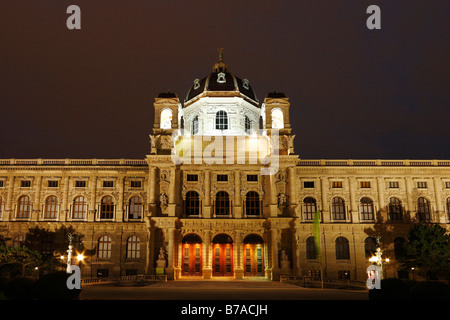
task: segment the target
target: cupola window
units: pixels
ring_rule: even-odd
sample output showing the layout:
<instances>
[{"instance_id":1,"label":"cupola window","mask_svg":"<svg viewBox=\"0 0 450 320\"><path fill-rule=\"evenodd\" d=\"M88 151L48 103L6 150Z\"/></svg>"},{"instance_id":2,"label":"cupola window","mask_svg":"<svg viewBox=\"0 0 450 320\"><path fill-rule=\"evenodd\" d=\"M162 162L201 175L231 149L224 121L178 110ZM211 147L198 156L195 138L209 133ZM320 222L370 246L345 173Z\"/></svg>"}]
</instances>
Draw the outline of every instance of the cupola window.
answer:
<instances>
[{"instance_id":1,"label":"cupola window","mask_svg":"<svg viewBox=\"0 0 450 320\"><path fill-rule=\"evenodd\" d=\"M216 129L219 130L224 130L228 129L228 117L226 112L222 110L221 110L216 113Z\"/></svg>"}]
</instances>

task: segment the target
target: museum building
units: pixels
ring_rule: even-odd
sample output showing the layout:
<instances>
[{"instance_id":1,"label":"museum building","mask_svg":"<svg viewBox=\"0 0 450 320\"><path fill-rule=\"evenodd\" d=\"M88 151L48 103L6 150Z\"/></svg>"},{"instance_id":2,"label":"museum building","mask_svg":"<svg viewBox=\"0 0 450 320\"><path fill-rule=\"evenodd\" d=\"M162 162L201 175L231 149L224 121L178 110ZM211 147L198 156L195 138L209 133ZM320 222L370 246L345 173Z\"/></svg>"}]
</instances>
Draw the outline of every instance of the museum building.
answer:
<instances>
[{"instance_id":1,"label":"museum building","mask_svg":"<svg viewBox=\"0 0 450 320\"><path fill-rule=\"evenodd\" d=\"M176 93L161 93L155 98L153 131L150 137L150 153L143 159L0 159L0 239L13 246L31 243L45 253L64 254L68 243L67 234L73 234L75 251L86 254L81 269L84 278L164 273L171 279L228 277L238 279L256 277L279 280L281 275L302 276L323 276L327 278L365 280L369 260L379 245L390 262L383 272L390 277L408 277L397 259L405 254L402 246L412 225L421 222L436 223L450 230L450 160L404 160L302 159L295 154L289 114L290 100L284 93L270 91L260 103L248 79L241 79L230 72L221 52L218 61L206 77L194 80L183 102ZM318 211L321 255L319 260L313 235L313 221Z\"/></svg>"}]
</instances>

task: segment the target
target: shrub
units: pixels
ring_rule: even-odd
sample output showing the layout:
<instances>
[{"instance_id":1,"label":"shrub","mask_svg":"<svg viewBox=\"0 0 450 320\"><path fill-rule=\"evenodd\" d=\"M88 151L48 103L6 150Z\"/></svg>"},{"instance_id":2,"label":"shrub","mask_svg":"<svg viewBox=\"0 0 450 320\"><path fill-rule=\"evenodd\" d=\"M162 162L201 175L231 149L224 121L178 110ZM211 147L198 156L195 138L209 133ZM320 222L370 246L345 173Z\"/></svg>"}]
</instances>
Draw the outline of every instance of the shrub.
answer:
<instances>
[{"instance_id":1,"label":"shrub","mask_svg":"<svg viewBox=\"0 0 450 320\"><path fill-rule=\"evenodd\" d=\"M412 287L412 294L415 299L446 299L446 300L450 299L450 286L444 283L436 281L426 281L424 282L419 282Z\"/></svg>"},{"instance_id":2,"label":"shrub","mask_svg":"<svg viewBox=\"0 0 450 320\"><path fill-rule=\"evenodd\" d=\"M380 284L381 288L379 289L373 289L369 290L369 300L403 300L411 298L411 291L408 284L403 281L399 279L393 278L383 279Z\"/></svg>"},{"instance_id":3,"label":"shrub","mask_svg":"<svg viewBox=\"0 0 450 320\"><path fill-rule=\"evenodd\" d=\"M77 299L82 289L68 289L66 284L67 280L70 275L65 272L55 272L43 276L35 282L34 287L34 298L41 300L47 300L51 299L68 300Z\"/></svg>"},{"instance_id":4,"label":"shrub","mask_svg":"<svg viewBox=\"0 0 450 320\"><path fill-rule=\"evenodd\" d=\"M15 278L11 280L6 284L4 292L5 296L9 299L14 300L29 300L33 299L33 285L35 281L34 279L19 277L21 278Z\"/></svg>"}]
</instances>

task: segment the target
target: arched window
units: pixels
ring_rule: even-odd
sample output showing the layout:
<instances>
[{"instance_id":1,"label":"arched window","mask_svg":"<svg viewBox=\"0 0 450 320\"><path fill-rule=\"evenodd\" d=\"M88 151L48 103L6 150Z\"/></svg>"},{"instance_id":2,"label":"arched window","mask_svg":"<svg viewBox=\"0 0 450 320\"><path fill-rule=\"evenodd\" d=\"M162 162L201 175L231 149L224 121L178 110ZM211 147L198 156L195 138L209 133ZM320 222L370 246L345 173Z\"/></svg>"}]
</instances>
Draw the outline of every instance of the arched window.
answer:
<instances>
[{"instance_id":1,"label":"arched window","mask_svg":"<svg viewBox=\"0 0 450 320\"><path fill-rule=\"evenodd\" d=\"M283 112L279 109L273 109L271 113L272 119L272 128L275 129L283 129L284 127L284 123Z\"/></svg>"},{"instance_id":2,"label":"arched window","mask_svg":"<svg viewBox=\"0 0 450 320\"><path fill-rule=\"evenodd\" d=\"M45 203L45 211L44 218L47 219L56 219L58 214L58 204L57 197L55 196L48 196Z\"/></svg>"},{"instance_id":3,"label":"arched window","mask_svg":"<svg viewBox=\"0 0 450 320\"><path fill-rule=\"evenodd\" d=\"M316 211L317 206L316 205L316 200L312 197L307 197L303 200L304 204L304 219L307 220L312 220L314 219L314 215Z\"/></svg>"},{"instance_id":4,"label":"arched window","mask_svg":"<svg viewBox=\"0 0 450 320\"><path fill-rule=\"evenodd\" d=\"M30 201L30 197L26 195L19 197L18 203L17 214L17 218L22 219L26 219L30 217L31 210L32 206Z\"/></svg>"},{"instance_id":5,"label":"arched window","mask_svg":"<svg viewBox=\"0 0 450 320\"><path fill-rule=\"evenodd\" d=\"M140 219L142 218L143 208L143 203L141 197L137 196L134 196L130 198L128 208L128 219Z\"/></svg>"},{"instance_id":6,"label":"arched window","mask_svg":"<svg viewBox=\"0 0 450 320\"><path fill-rule=\"evenodd\" d=\"M195 191L189 191L186 193L185 208L185 214L188 216L199 216L200 214L200 201L199 194Z\"/></svg>"},{"instance_id":7,"label":"arched window","mask_svg":"<svg viewBox=\"0 0 450 320\"><path fill-rule=\"evenodd\" d=\"M260 214L260 202L259 195L257 192L253 191L249 191L246 195L245 202L245 214L248 216L259 216Z\"/></svg>"},{"instance_id":8,"label":"arched window","mask_svg":"<svg viewBox=\"0 0 450 320\"><path fill-rule=\"evenodd\" d=\"M249 118L247 117L249 116L245 116L244 121L245 128L245 132L246 134L250 134L251 132L251 122Z\"/></svg>"},{"instance_id":9,"label":"arched window","mask_svg":"<svg viewBox=\"0 0 450 320\"><path fill-rule=\"evenodd\" d=\"M87 210L87 205L86 198L83 196L78 196L74 199L73 203L72 212L72 219L78 220L83 220L86 218Z\"/></svg>"},{"instance_id":10,"label":"arched window","mask_svg":"<svg viewBox=\"0 0 450 320\"><path fill-rule=\"evenodd\" d=\"M215 214L224 216L222 215L228 216L230 213L230 202L228 193L224 191L220 191L216 194L215 207Z\"/></svg>"},{"instance_id":11,"label":"arched window","mask_svg":"<svg viewBox=\"0 0 450 320\"><path fill-rule=\"evenodd\" d=\"M419 199L418 197L417 208L417 213L419 221L426 221L431 220L431 214L430 205L429 201L425 198L424 197L420 197Z\"/></svg>"},{"instance_id":12,"label":"arched window","mask_svg":"<svg viewBox=\"0 0 450 320\"><path fill-rule=\"evenodd\" d=\"M136 259L140 258L140 240L135 234L127 239L127 244L126 257L129 259Z\"/></svg>"},{"instance_id":13,"label":"arched window","mask_svg":"<svg viewBox=\"0 0 450 320\"><path fill-rule=\"evenodd\" d=\"M389 201L389 212L390 220L395 221L401 221L402 219L402 207L401 202L398 198L392 197L391 197Z\"/></svg>"},{"instance_id":14,"label":"arched window","mask_svg":"<svg viewBox=\"0 0 450 320\"><path fill-rule=\"evenodd\" d=\"M375 253L377 248L377 244L375 239L371 237L367 237L365 240L365 254L366 258L368 258L372 257Z\"/></svg>"},{"instance_id":15,"label":"arched window","mask_svg":"<svg viewBox=\"0 0 450 320\"><path fill-rule=\"evenodd\" d=\"M340 260L345 259L350 259L349 248L349 243L347 239L343 237L338 237L336 240L335 244L336 252L336 259Z\"/></svg>"},{"instance_id":16,"label":"arched window","mask_svg":"<svg viewBox=\"0 0 450 320\"><path fill-rule=\"evenodd\" d=\"M345 209L345 202L342 198L338 197L334 197L332 200L332 214L333 220L344 220L346 219L345 214L346 214Z\"/></svg>"},{"instance_id":17,"label":"arched window","mask_svg":"<svg viewBox=\"0 0 450 320\"><path fill-rule=\"evenodd\" d=\"M24 245L25 241L25 237L22 235L20 235L13 238L13 247L19 247Z\"/></svg>"},{"instance_id":18,"label":"arched window","mask_svg":"<svg viewBox=\"0 0 450 320\"><path fill-rule=\"evenodd\" d=\"M366 197L363 197L360 201L360 206L361 220L374 220L374 211L373 202L370 198Z\"/></svg>"},{"instance_id":19,"label":"arched window","mask_svg":"<svg viewBox=\"0 0 450 320\"><path fill-rule=\"evenodd\" d=\"M0 195L0 220L2 220L3 205L2 197Z\"/></svg>"},{"instance_id":20,"label":"arched window","mask_svg":"<svg viewBox=\"0 0 450 320\"><path fill-rule=\"evenodd\" d=\"M220 130L224 130L228 129L228 116L226 112L222 110L221 110L216 113L216 121L215 119L216 125L216 129Z\"/></svg>"},{"instance_id":21,"label":"arched window","mask_svg":"<svg viewBox=\"0 0 450 320\"><path fill-rule=\"evenodd\" d=\"M172 116L173 114L171 109L165 109L161 111L160 128L163 129L171 129L172 127Z\"/></svg>"},{"instance_id":22,"label":"arched window","mask_svg":"<svg viewBox=\"0 0 450 320\"><path fill-rule=\"evenodd\" d=\"M312 237L308 237L306 241L306 249L307 259L317 259L317 255L315 243L314 237L310 236Z\"/></svg>"},{"instance_id":23,"label":"arched window","mask_svg":"<svg viewBox=\"0 0 450 320\"><path fill-rule=\"evenodd\" d=\"M110 237L106 235L103 236L98 239L98 248L97 257L103 259L107 259L111 258L112 241Z\"/></svg>"},{"instance_id":24,"label":"arched window","mask_svg":"<svg viewBox=\"0 0 450 320\"><path fill-rule=\"evenodd\" d=\"M199 120L198 116L195 116L192 122L191 129L191 134L194 135L198 134L199 130Z\"/></svg>"},{"instance_id":25,"label":"arched window","mask_svg":"<svg viewBox=\"0 0 450 320\"><path fill-rule=\"evenodd\" d=\"M113 198L110 196L106 196L101 199L100 213L100 219L113 219L114 215L115 207Z\"/></svg>"}]
</instances>

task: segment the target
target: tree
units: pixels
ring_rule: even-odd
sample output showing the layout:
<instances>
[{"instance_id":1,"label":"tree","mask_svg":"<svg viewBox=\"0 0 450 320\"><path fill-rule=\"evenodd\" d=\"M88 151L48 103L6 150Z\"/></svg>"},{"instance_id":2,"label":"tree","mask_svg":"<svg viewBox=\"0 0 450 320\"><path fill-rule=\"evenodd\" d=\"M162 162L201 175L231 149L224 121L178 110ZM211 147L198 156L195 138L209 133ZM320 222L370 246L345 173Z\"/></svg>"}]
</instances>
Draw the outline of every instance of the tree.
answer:
<instances>
[{"instance_id":1,"label":"tree","mask_svg":"<svg viewBox=\"0 0 450 320\"><path fill-rule=\"evenodd\" d=\"M25 276L26 272L26 268L29 266L40 267L47 264L48 262L40 252L35 250L30 249L25 246L18 246L14 247L5 245L0 245L0 267L10 264L18 264L22 266L22 276Z\"/></svg>"},{"instance_id":2,"label":"tree","mask_svg":"<svg viewBox=\"0 0 450 320\"><path fill-rule=\"evenodd\" d=\"M405 244L405 248L407 253L407 258L402 263L409 268L413 267L425 270L427 281L431 275L442 276L448 276L448 272L450 269L450 235L446 233L446 229L437 224L417 224L412 227L408 234L408 240Z\"/></svg>"}]
</instances>

